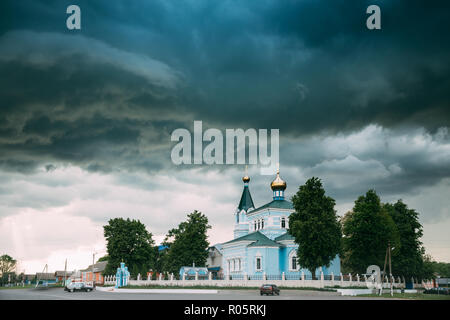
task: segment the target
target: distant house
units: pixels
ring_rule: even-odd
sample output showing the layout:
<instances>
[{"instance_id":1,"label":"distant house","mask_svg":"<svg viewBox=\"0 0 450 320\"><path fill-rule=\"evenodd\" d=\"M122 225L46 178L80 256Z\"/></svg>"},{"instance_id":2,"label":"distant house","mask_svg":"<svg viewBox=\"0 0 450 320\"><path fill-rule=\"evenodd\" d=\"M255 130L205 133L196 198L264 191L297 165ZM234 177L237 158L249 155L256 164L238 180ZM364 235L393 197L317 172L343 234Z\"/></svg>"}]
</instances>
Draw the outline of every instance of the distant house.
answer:
<instances>
[{"instance_id":1,"label":"distant house","mask_svg":"<svg viewBox=\"0 0 450 320\"><path fill-rule=\"evenodd\" d=\"M222 275L222 246L221 244L217 244L208 248L208 257L206 263L206 265L208 269L208 271L212 273L212 279L216 279Z\"/></svg>"},{"instance_id":2,"label":"distant house","mask_svg":"<svg viewBox=\"0 0 450 320\"><path fill-rule=\"evenodd\" d=\"M72 272L70 271L56 271L54 275L57 282L63 282L65 278L66 279L69 279L72 274Z\"/></svg>"},{"instance_id":3,"label":"distant house","mask_svg":"<svg viewBox=\"0 0 450 320\"><path fill-rule=\"evenodd\" d=\"M43 281L49 283L55 283L57 282L54 273L36 273L36 281Z\"/></svg>"},{"instance_id":4,"label":"distant house","mask_svg":"<svg viewBox=\"0 0 450 320\"><path fill-rule=\"evenodd\" d=\"M96 285L97 284L100 284L101 286L104 282L104 278L102 274L105 269L108 262L106 261L101 261L87 267L86 269L82 270L80 270L80 273L81 281L90 282L94 281Z\"/></svg>"},{"instance_id":5,"label":"distant house","mask_svg":"<svg viewBox=\"0 0 450 320\"><path fill-rule=\"evenodd\" d=\"M25 274L23 277L24 283L26 284L30 284L36 280L36 274Z\"/></svg>"}]
</instances>

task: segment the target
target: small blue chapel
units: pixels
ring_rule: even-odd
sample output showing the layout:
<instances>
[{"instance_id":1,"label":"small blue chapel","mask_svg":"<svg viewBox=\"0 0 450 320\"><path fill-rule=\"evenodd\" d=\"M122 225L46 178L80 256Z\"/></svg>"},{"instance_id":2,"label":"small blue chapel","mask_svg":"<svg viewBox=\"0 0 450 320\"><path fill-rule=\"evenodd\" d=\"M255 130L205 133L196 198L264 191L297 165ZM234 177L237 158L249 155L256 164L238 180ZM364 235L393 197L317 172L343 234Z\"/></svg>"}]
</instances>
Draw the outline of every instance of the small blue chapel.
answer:
<instances>
[{"instance_id":1,"label":"small blue chapel","mask_svg":"<svg viewBox=\"0 0 450 320\"><path fill-rule=\"evenodd\" d=\"M243 179L244 187L240 201L234 216L235 223L234 232L234 239L222 244L223 257L222 262L222 270L225 275L230 275L232 279L239 279L246 275L253 279L261 278L264 272L270 280L272 276L279 276L284 272L286 279L300 279L302 271L307 278L311 277L310 271L300 266L297 259L297 251L298 245L294 243L294 237L287 233L289 215L294 212L293 204L285 199L286 182L281 179L278 169L276 177L272 182L271 186L273 197L272 201L256 208L252 199L249 188L250 177L246 175ZM326 275L340 275L340 259L337 255L328 268L324 266L316 270L316 276L319 277L321 271Z\"/></svg>"}]
</instances>

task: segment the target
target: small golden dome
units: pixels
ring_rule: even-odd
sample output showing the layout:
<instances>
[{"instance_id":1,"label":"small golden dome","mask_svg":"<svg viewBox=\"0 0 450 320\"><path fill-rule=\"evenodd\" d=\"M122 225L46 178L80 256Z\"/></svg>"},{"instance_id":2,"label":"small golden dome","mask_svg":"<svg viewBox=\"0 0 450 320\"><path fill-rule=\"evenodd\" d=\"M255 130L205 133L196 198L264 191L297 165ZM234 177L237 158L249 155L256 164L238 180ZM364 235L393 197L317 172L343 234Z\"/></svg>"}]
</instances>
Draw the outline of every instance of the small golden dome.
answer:
<instances>
[{"instance_id":1,"label":"small golden dome","mask_svg":"<svg viewBox=\"0 0 450 320\"><path fill-rule=\"evenodd\" d=\"M246 175L246 177L245 175L242 179L244 183L248 183L250 181L250 177Z\"/></svg>"},{"instance_id":2,"label":"small golden dome","mask_svg":"<svg viewBox=\"0 0 450 320\"><path fill-rule=\"evenodd\" d=\"M287 186L286 182L280 178L279 174L279 170L277 170L277 176L274 181L272 181L271 185L271 189L274 190L285 190Z\"/></svg>"}]
</instances>

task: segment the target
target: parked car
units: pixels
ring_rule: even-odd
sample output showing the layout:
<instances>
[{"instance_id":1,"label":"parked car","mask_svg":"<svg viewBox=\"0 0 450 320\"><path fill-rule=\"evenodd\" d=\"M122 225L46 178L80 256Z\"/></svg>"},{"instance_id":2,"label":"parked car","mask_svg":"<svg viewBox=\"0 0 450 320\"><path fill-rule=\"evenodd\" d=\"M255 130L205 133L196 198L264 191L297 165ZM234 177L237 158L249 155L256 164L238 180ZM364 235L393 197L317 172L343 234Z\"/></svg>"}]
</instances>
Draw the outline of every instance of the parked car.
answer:
<instances>
[{"instance_id":1,"label":"parked car","mask_svg":"<svg viewBox=\"0 0 450 320\"><path fill-rule=\"evenodd\" d=\"M64 289L66 291L72 292L77 291L82 291L89 292L93 290L95 288L91 285L83 282L72 282L68 284L67 284Z\"/></svg>"},{"instance_id":2,"label":"parked car","mask_svg":"<svg viewBox=\"0 0 450 320\"><path fill-rule=\"evenodd\" d=\"M437 288L434 288L428 289L423 292L425 294L435 294L446 295L450 295L450 289L448 288L441 287Z\"/></svg>"},{"instance_id":3,"label":"parked car","mask_svg":"<svg viewBox=\"0 0 450 320\"><path fill-rule=\"evenodd\" d=\"M272 295L276 294L279 295L280 295L280 290L276 285L270 284L266 284L262 286L261 285L260 291L260 295L266 294L267 295L271 294Z\"/></svg>"}]
</instances>

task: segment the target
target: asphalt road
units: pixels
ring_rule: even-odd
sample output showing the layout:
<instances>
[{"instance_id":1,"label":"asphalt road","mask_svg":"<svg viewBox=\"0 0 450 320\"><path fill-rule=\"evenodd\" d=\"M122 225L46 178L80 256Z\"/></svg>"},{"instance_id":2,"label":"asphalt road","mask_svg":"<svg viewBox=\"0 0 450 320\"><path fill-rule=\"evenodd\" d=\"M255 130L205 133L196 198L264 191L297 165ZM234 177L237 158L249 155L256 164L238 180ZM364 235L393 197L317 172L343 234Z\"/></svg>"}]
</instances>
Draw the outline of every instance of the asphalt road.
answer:
<instances>
[{"instance_id":1,"label":"asphalt road","mask_svg":"<svg viewBox=\"0 0 450 320\"><path fill-rule=\"evenodd\" d=\"M76 292L72 293L64 291L62 288L52 288L48 289L4 289L0 290L0 300L256 300L260 301L271 300L356 300L377 299L375 298L341 296L335 292L312 291L302 290L282 290L280 296L260 296L259 290L219 290L217 294L172 293L168 294L162 293L123 293L98 291L88 292Z\"/></svg>"}]
</instances>

